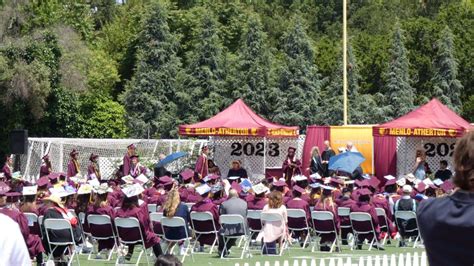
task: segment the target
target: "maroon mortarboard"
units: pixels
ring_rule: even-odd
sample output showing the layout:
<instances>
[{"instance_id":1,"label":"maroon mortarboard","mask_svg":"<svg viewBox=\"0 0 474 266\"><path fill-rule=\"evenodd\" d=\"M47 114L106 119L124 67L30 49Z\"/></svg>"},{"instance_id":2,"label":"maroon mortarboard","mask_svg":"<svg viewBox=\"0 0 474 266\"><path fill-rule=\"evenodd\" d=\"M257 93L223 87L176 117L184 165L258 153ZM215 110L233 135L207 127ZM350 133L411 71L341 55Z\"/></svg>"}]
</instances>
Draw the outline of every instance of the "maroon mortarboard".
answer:
<instances>
[{"instance_id":1,"label":"maroon mortarboard","mask_svg":"<svg viewBox=\"0 0 474 266\"><path fill-rule=\"evenodd\" d=\"M167 184L165 183L173 182L173 179L171 177L164 175L166 176L163 176L159 178L159 182L162 184Z\"/></svg>"},{"instance_id":2,"label":"maroon mortarboard","mask_svg":"<svg viewBox=\"0 0 474 266\"><path fill-rule=\"evenodd\" d=\"M292 146L291 145L288 149L289 152L291 150L296 151L296 148Z\"/></svg>"},{"instance_id":3,"label":"maroon mortarboard","mask_svg":"<svg viewBox=\"0 0 474 266\"><path fill-rule=\"evenodd\" d=\"M293 190L294 190L301 193L305 193L305 189L299 186L295 185L294 187L293 185Z\"/></svg>"},{"instance_id":4,"label":"maroon mortarboard","mask_svg":"<svg viewBox=\"0 0 474 266\"><path fill-rule=\"evenodd\" d=\"M183 179L183 180L187 180L191 179L194 175L194 171L190 169L185 169L187 170L182 171L180 174Z\"/></svg>"},{"instance_id":5,"label":"maroon mortarboard","mask_svg":"<svg viewBox=\"0 0 474 266\"><path fill-rule=\"evenodd\" d=\"M6 194L10 191L10 187L4 182L0 182L0 196L6 196Z\"/></svg>"},{"instance_id":6,"label":"maroon mortarboard","mask_svg":"<svg viewBox=\"0 0 474 266\"><path fill-rule=\"evenodd\" d=\"M59 176L59 173L53 172L54 173L50 173L48 176L48 177L50 181L54 181L58 180Z\"/></svg>"},{"instance_id":7,"label":"maroon mortarboard","mask_svg":"<svg viewBox=\"0 0 474 266\"><path fill-rule=\"evenodd\" d=\"M267 181L267 182L271 183L275 180L274 176L270 175L266 175L265 178Z\"/></svg>"},{"instance_id":8,"label":"maroon mortarboard","mask_svg":"<svg viewBox=\"0 0 474 266\"><path fill-rule=\"evenodd\" d=\"M368 184L372 187L376 189L378 189L379 184L381 183L380 180L379 181L377 177L372 177L368 180Z\"/></svg>"},{"instance_id":9,"label":"maroon mortarboard","mask_svg":"<svg viewBox=\"0 0 474 266\"><path fill-rule=\"evenodd\" d=\"M71 158L73 155L76 155L80 153L75 149L73 149L70 153Z\"/></svg>"},{"instance_id":10,"label":"maroon mortarboard","mask_svg":"<svg viewBox=\"0 0 474 266\"><path fill-rule=\"evenodd\" d=\"M49 178L48 176L44 176L40 178L39 178L36 183L38 186L39 187L47 187L47 185L48 185L50 181L49 182Z\"/></svg>"},{"instance_id":11,"label":"maroon mortarboard","mask_svg":"<svg viewBox=\"0 0 474 266\"><path fill-rule=\"evenodd\" d=\"M357 179L356 181L355 179L355 185L358 187L362 187L363 185L363 180L361 180Z\"/></svg>"},{"instance_id":12,"label":"maroon mortarboard","mask_svg":"<svg viewBox=\"0 0 474 266\"><path fill-rule=\"evenodd\" d=\"M370 196L372 194L370 190L366 188L362 188L364 189L357 190L359 191L358 194L359 196L368 195Z\"/></svg>"},{"instance_id":13,"label":"maroon mortarboard","mask_svg":"<svg viewBox=\"0 0 474 266\"><path fill-rule=\"evenodd\" d=\"M454 190L454 186L452 182L448 180L446 180L442 185L441 183L440 188L446 193L452 190L453 188Z\"/></svg>"},{"instance_id":14,"label":"maroon mortarboard","mask_svg":"<svg viewBox=\"0 0 474 266\"><path fill-rule=\"evenodd\" d=\"M239 192L239 195L242 191L242 189L240 185L238 184L240 183L234 182L231 184L231 188L236 190L238 194Z\"/></svg>"},{"instance_id":15,"label":"maroon mortarboard","mask_svg":"<svg viewBox=\"0 0 474 266\"><path fill-rule=\"evenodd\" d=\"M43 156L42 159L45 160L49 160L49 155L47 154Z\"/></svg>"},{"instance_id":16,"label":"maroon mortarboard","mask_svg":"<svg viewBox=\"0 0 474 266\"><path fill-rule=\"evenodd\" d=\"M133 144L128 145L127 147L128 149L135 148L136 148L136 145L132 143Z\"/></svg>"},{"instance_id":17,"label":"maroon mortarboard","mask_svg":"<svg viewBox=\"0 0 474 266\"><path fill-rule=\"evenodd\" d=\"M428 189L429 188L435 190L438 188L436 185L430 183L427 188Z\"/></svg>"},{"instance_id":18,"label":"maroon mortarboard","mask_svg":"<svg viewBox=\"0 0 474 266\"><path fill-rule=\"evenodd\" d=\"M426 189L426 184L424 182L420 182L415 188L419 193L423 193Z\"/></svg>"},{"instance_id":19,"label":"maroon mortarboard","mask_svg":"<svg viewBox=\"0 0 474 266\"><path fill-rule=\"evenodd\" d=\"M370 185L370 183L368 179L364 179L361 184L361 187L369 187Z\"/></svg>"},{"instance_id":20,"label":"maroon mortarboard","mask_svg":"<svg viewBox=\"0 0 474 266\"><path fill-rule=\"evenodd\" d=\"M396 183L396 179L389 179L391 180L387 180L384 186L395 185Z\"/></svg>"},{"instance_id":21,"label":"maroon mortarboard","mask_svg":"<svg viewBox=\"0 0 474 266\"><path fill-rule=\"evenodd\" d=\"M99 155L92 153L91 154L89 158L90 161L92 161L98 158L99 156Z\"/></svg>"},{"instance_id":22,"label":"maroon mortarboard","mask_svg":"<svg viewBox=\"0 0 474 266\"><path fill-rule=\"evenodd\" d=\"M213 174L212 173L209 177L210 180L216 180L220 179L220 176Z\"/></svg>"},{"instance_id":23,"label":"maroon mortarboard","mask_svg":"<svg viewBox=\"0 0 474 266\"><path fill-rule=\"evenodd\" d=\"M115 185L113 186L117 185L117 181L113 179L108 179L110 180L106 180L109 186L112 186Z\"/></svg>"},{"instance_id":24,"label":"maroon mortarboard","mask_svg":"<svg viewBox=\"0 0 474 266\"><path fill-rule=\"evenodd\" d=\"M60 172L58 173L57 173L60 180L66 180L67 175L65 173L61 172Z\"/></svg>"},{"instance_id":25,"label":"maroon mortarboard","mask_svg":"<svg viewBox=\"0 0 474 266\"><path fill-rule=\"evenodd\" d=\"M282 187L286 186L286 182L282 180L279 180L272 183L272 185L276 187Z\"/></svg>"},{"instance_id":26,"label":"maroon mortarboard","mask_svg":"<svg viewBox=\"0 0 474 266\"><path fill-rule=\"evenodd\" d=\"M330 178L330 183L334 183L337 184L342 185L344 184L344 180L337 178L332 178L334 177Z\"/></svg>"}]
</instances>

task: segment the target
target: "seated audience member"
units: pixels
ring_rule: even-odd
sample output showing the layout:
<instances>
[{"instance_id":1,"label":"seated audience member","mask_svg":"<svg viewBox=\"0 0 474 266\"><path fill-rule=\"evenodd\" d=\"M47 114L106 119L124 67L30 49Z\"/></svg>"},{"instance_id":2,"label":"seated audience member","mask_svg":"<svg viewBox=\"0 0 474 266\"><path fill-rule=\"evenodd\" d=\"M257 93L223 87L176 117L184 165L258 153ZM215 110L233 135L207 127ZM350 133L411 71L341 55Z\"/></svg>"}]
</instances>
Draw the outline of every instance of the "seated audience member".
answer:
<instances>
[{"instance_id":1,"label":"seated audience member","mask_svg":"<svg viewBox=\"0 0 474 266\"><path fill-rule=\"evenodd\" d=\"M311 219L311 213L309 203L301 198L304 193L305 193L305 189L295 185L292 189L293 198L286 203L286 207L289 209L296 209L303 210L306 215L306 221L301 218L297 219L293 218L289 219L288 223L289 227L296 228L303 228L309 226L309 222ZM295 231L293 236L300 238L300 245L304 245L304 240L306 237L306 232L302 231Z\"/></svg>"},{"instance_id":2,"label":"seated audience member","mask_svg":"<svg viewBox=\"0 0 474 266\"><path fill-rule=\"evenodd\" d=\"M385 249L380 245L378 241L380 237L380 231L378 217L374 206L370 204L371 194L370 190L364 188L360 189L357 203L351 206L350 211L353 212L364 212L370 214L375 231L376 235L375 244L376 242L376 246L380 251ZM373 235L371 234L359 234L357 241L357 249L362 249L362 243L366 238L368 241L372 241Z\"/></svg>"},{"instance_id":3,"label":"seated audience member","mask_svg":"<svg viewBox=\"0 0 474 266\"><path fill-rule=\"evenodd\" d=\"M238 160L233 160L232 163L231 169L229 169L227 177L239 177L239 179L241 179L248 178L247 171L243 168L241 166L241 162ZM240 182L240 181L241 180L237 181Z\"/></svg>"},{"instance_id":4,"label":"seated audience member","mask_svg":"<svg viewBox=\"0 0 474 266\"><path fill-rule=\"evenodd\" d=\"M417 208L417 204L416 200L411 198L412 191L412 187L408 185L404 185L402 188L403 195L402 198L397 201L394 206L394 213L398 211L411 211L416 212ZM407 221L399 219L397 219L397 223L399 227L399 232L401 236L402 240L400 242L400 247L404 247L406 238L418 235L418 231L408 232L405 231L410 230L416 228L416 220L412 219Z\"/></svg>"},{"instance_id":5,"label":"seated audience member","mask_svg":"<svg viewBox=\"0 0 474 266\"><path fill-rule=\"evenodd\" d=\"M451 170L447 169L448 165L448 162L445 160L441 160L440 163L440 167L438 171L436 171L435 176L436 179L440 179L443 181L450 179L452 177L452 173Z\"/></svg>"},{"instance_id":6,"label":"seated audience member","mask_svg":"<svg viewBox=\"0 0 474 266\"><path fill-rule=\"evenodd\" d=\"M98 188L94 189L95 195L93 203L88 206L86 214L86 217L91 214L100 215L108 215L113 223L115 216L115 212L113 208L108 201L108 194L112 192L112 189L108 187L107 183L102 183ZM95 235L100 236L102 232L106 237L112 235L112 232L110 232L110 225L95 225L92 227L89 226L89 230ZM98 251L99 253L96 257L100 258L100 252L105 249L109 250L113 248L115 243L114 239L108 239L104 240L98 240ZM112 227L115 228L115 226Z\"/></svg>"},{"instance_id":7,"label":"seated audience member","mask_svg":"<svg viewBox=\"0 0 474 266\"><path fill-rule=\"evenodd\" d=\"M31 265L31 261L28 252L27 246L26 246L21 232L18 224L9 217L3 214L0 214L0 223L2 228L2 232L0 235L0 265Z\"/></svg>"},{"instance_id":8,"label":"seated audience member","mask_svg":"<svg viewBox=\"0 0 474 266\"><path fill-rule=\"evenodd\" d=\"M283 248L282 244L283 239L289 236L287 224L288 220L287 214L287 210L283 202L283 194L279 191L272 191L268 196L268 203L263 209L262 213L276 213L282 215L282 221L271 222L267 222L263 225L263 229L261 233L257 238L257 241L263 237L263 241L265 242L264 253L267 254L276 254L276 242L279 241L279 249Z\"/></svg>"},{"instance_id":9,"label":"seated audience member","mask_svg":"<svg viewBox=\"0 0 474 266\"><path fill-rule=\"evenodd\" d=\"M175 188L168 193L168 196L163 206L163 216L168 218L179 217L183 219L188 226L189 222L189 213L188 206L180 201L180 196L178 190ZM179 227L172 227L170 228L165 228L164 233L167 239L172 240L177 240L186 238L186 234L190 238L190 232L187 232L187 228ZM180 254L184 254L185 249L184 242L179 243L180 247ZM174 242L170 244L174 246ZM171 248L172 246L168 247Z\"/></svg>"},{"instance_id":10,"label":"seated audience member","mask_svg":"<svg viewBox=\"0 0 474 266\"><path fill-rule=\"evenodd\" d=\"M71 225L73 233L72 237L69 230L55 230L49 232L49 237L50 241L57 242L62 242L71 241L73 237L77 245L78 244L82 243L82 231L79 225L79 221L64 205L59 195L53 194L44 199L45 203L47 204L47 208L44 215L43 221L43 225L46 220L51 219L64 219L68 221ZM54 258L64 261L64 259L63 255L66 248L65 246L60 246L56 247L53 245L50 247L54 250L53 255ZM43 238L45 248L48 248L47 238ZM45 230L44 226L40 229L44 232L43 235L45 235ZM67 265L67 262L61 263L58 265ZM53 251L48 250L48 254Z\"/></svg>"},{"instance_id":11,"label":"seated audience member","mask_svg":"<svg viewBox=\"0 0 474 266\"><path fill-rule=\"evenodd\" d=\"M332 213L334 218L334 223L336 227L336 231L339 231L340 224L339 223L339 218L337 214L337 210L338 206L335 203L333 199L333 188L329 186L322 186L322 192L321 197L316 203L314 207L314 211L328 211ZM330 251L330 246L334 240L336 236L333 234L322 234L320 240L320 251ZM333 229L333 225L329 224L327 229L332 230Z\"/></svg>"},{"instance_id":12,"label":"seated audience member","mask_svg":"<svg viewBox=\"0 0 474 266\"><path fill-rule=\"evenodd\" d=\"M145 248L152 247L154 255L157 257L163 253L161 249L159 236L158 238L152 230L149 215L147 210L139 206L139 197L144 190L139 184L125 186L122 190L125 195L121 208L116 212L116 217L125 218L133 217L138 219L145 243L144 244ZM139 232L133 228L118 228L124 231L120 233L121 238L127 237L131 237L123 240L134 240L140 238ZM133 255L134 245L128 245L128 253L125 257L125 260L129 261Z\"/></svg>"},{"instance_id":13,"label":"seated audience member","mask_svg":"<svg viewBox=\"0 0 474 266\"><path fill-rule=\"evenodd\" d=\"M336 201L336 205L339 207L344 207L349 208L357 202L351 199L351 195L352 191L351 190L347 188L343 188L342 192L342 196ZM347 235L352 232L352 228L341 228L341 232L342 244L347 244ZM350 226L351 224L350 220L348 216L344 216L340 217L338 216L339 218L340 226Z\"/></svg>"},{"instance_id":14,"label":"seated audience member","mask_svg":"<svg viewBox=\"0 0 474 266\"><path fill-rule=\"evenodd\" d=\"M474 148L474 131L470 131L457 141L453 156L455 176L452 179L456 188L453 194L439 198L430 198L420 203L417 214L421 236L425 245L429 263L430 266L453 265L474 265L474 256L472 250L474 243Z\"/></svg>"},{"instance_id":15,"label":"seated audience member","mask_svg":"<svg viewBox=\"0 0 474 266\"><path fill-rule=\"evenodd\" d=\"M247 216L247 202L239 198L238 192L234 189L229 189L229 198L225 201L224 201L220 207L220 214L223 215L230 214L241 215L245 220ZM219 254L224 253L224 257L228 256L230 249L235 243L236 239L229 239L224 248L224 240L222 235L229 236L243 235L245 233L243 228L239 226L230 225L226 225L221 229L221 233L219 237Z\"/></svg>"},{"instance_id":16,"label":"seated audience member","mask_svg":"<svg viewBox=\"0 0 474 266\"><path fill-rule=\"evenodd\" d=\"M219 220L219 214L217 205L215 205L209 197L211 189L206 183L196 188L196 192L201 196L201 200L194 204L191 209L191 212L211 212L213 219L215 227L216 231L220 229ZM213 233L208 234L199 234L197 237L200 244L200 251L202 252L204 249L204 245L213 245L216 239L216 235ZM195 227L199 228L199 231L210 231L214 230L212 223L208 222L192 221Z\"/></svg>"}]
</instances>

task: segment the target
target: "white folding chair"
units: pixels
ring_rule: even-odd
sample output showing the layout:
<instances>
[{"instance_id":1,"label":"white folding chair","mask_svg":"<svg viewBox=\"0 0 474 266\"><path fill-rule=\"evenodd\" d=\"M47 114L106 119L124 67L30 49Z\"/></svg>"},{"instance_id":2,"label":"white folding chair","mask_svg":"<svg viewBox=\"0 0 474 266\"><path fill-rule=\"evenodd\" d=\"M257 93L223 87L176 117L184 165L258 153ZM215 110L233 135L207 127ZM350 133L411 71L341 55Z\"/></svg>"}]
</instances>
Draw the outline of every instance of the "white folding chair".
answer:
<instances>
[{"instance_id":1,"label":"white folding chair","mask_svg":"<svg viewBox=\"0 0 474 266\"><path fill-rule=\"evenodd\" d=\"M156 212L157 212L157 204L147 204L148 211L149 213Z\"/></svg>"},{"instance_id":2,"label":"white folding chair","mask_svg":"<svg viewBox=\"0 0 474 266\"><path fill-rule=\"evenodd\" d=\"M306 232L306 236L303 243L303 249L305 248L308 241L310 237L310 228L305 211L301 209L287 209L288 223L288 228L290 232L291 233L297 231L302 232ZM302 227L294 227L292 221L293 219L297 220L301 220L304 219L304 226Z\"/></svg>"},{"instance_id":3,"label":"white folding chair","mask_svg":"<svg viewBox=\"0 0 474 266\"><path fill-rule=\"evenodd\" d=\"M216 245L218 241L218 231L214 221L213 216L210 212L196 212L194 211L190 213L191 226L196 236L196 238L193 247L193 251L197 244L200 237L204 234L213 234L215 235L215 239L212 244L210 249L209 254L212 254L213 250ZM195 224L196 221L201 222L210 222L212 225L212 230L208 231L197 230Z\"/></svg>"},{"instance_id":4,"label":"white folding chair","mask_svg":"<svg viewBox=\"0 0 474 266\"><path fill-rule=\"evenodd\" d=\"M346 207L338 207L337 211L340 218L346 217L350 219L349 217L350 213L350 208ZM348 229L352 230L352 228L351 224L343 225L341 222L340 227L341 231L344 229ZM342 232L341 234L341 240L343 240L347 241L347 239L343 238L342 237Z\"/></svg>"},{"instance_id":5,"label":"white folding chair","mask_svg":"<svg viewBox=\"0 0 474 266\"><path fill-rule=\"evenodd\" d=\"M422 241L418 225L417 217L415 212L411 211L396 211L395 214L395 219L398 230L400 231L400 226L398 220L402 220L406 221L414 219L416 227L412 229L407 230L406 227L404 230L406 233L417 232L417 235L414 242L413 247L414 248L418 247L416 246L419 244L417 243Z\"/></svg>"},{"instance_id":6,"label":"white folding chair","mask_svg":"<svg viewBox=\"0 0 474 266\"><path fill-rule=\"evenodd\" d=\"M261 225L261 216L262 210L248 210L247 213L247 222L249 225L249 230L252 236L255 234L257 234L262 230ZM257 224L258 222L258 228L252 227L251 224L251 220L254 220Z\"/></svg>"},{"instance_id":7,"label":"white folding chair","mask_svg":"<svg viewBox=\"0 0 474 266\"><path fill-rule=\"evenodd\" d=\"M313 224L313 229L318 237L322 234L334 234L335 238L332 244L331 245L329 252L333 252L334 248L337 246L339 250L339 252L341 251L341 247L340 242L339 233L337 229L333 213L332 213L328 211L314 211L311 213L311 217ZM321 227L319 226L318 222L322 222L327 223L328 220L332 225L330 229L328 228ZM315 248L319 249L319 245L318 240L315 240L312 248L312 252L314 252Z\"/></svg>"},{"instance_id":8,"label":"white folding chair","mask_svg":"<svg viewBox=\"0 0 474 266\"><path fill-rule=\"evenodd\" d=\"M361 212L352 212L351 214L350 212L350 217L352 228L354 233L354 237L353 244L351 248L351 250L353 250L359 235L362 234L368 234L373 236L368 249L370 251L373 245L377 240L375 228L373 223L372 222L372 218L369 213ZM370 224L370 230L366 230L366 229L359 225L359 223L365 223Z\"/></svg>"},{"instance_id":9,"label":"white folding chair","mask_svg":"<svg viewBox=\"0 0 474 266\"><path fill-rule=\"evenodd\" d=\"M153 223L160 223L161 225L161 220L163 217L163 213L161 212L152 212L148 215L150 215L150 221ZM161 237L163 236L163 230L161 234L156 232L154 233Z\"/></svg>"},{"instance_id":10,"label":"white folding chair","mask_svg":"<svg viewBox=\"0 0 474 266\"><path fill-rule=\"evenodd\" d=\"M170 253L171 255L177 243L184 241L185 249L181 262L184 263L185 257L190 253L194 263L194 256L192 252L190 252L191 242L189 241L193 238L188 235L188 226L186 222L183 218L179 217L174 217L170 218L166 217L162 217L160 221L163 232L163 238L168 244L164 254ZM166 228L184 228L185 234L185 238L175 239L170 239L166 237ZM168 249L172 243L171 251Z\"/></svg>"},{"instance_id":11,"label":"white folding chair","mask_svg":"<svg viewBox=\"0 0 474 266\"><path fill-rule=\"evenodd\" d=\"M54 219L50 218L45 220L44 219L44 224L45 232L50 252L49 257L48 255L48 260L51 260L53 256L53 252L60 246L65 246L64 254L68 250L71 255L68 261L68 265L71 265L73 261L75 255L78 265L80 265L80 261L77 253L75 248L76 244L71 224L67 220L63 219ZM52 241L50 238L50 231L55 231L58 230L65 230L69 231L71 239L68 241ZM54 248L51 247L54 246Z\"/></svg>"},{"instance_id":12,"label":"white folding chair","mask_svg":"<svg viewBox=\"0 0 474 266\"><path fill-rule=\"evenodd\" d=\"M244 242L240 259L243 259L246 254L248 258L251 257L249 248L250 242L250 235L248 229L247 224L244 218L240 215L235 215L229 214L227 215L220 215L220 222L221 226L224 230L227 227L231 226L235 228L239 228L244 232L241 234L231 235L227 235L223 233L220 233L224 241L224 248L226 245L230 239L243 239ZM221 252L221 258L224 258L225 248Z\"/></svg>"},{"instance_id":13,"label":"white folding chair","mask_svg":"<svg viewBox=\"0 0 474 266\"><path fill-rule=\"evenodd\" d=\"M268 213L262 212L261 215L262 231L266 223L280 223L284 224L285 229L286 227L286 223L283 218L283 216L277 213ZM288 245L288 240L286 234L286 228L279 237L280 237L281 241L280 250L278 254L278 257L282 255L284 250L287 249ZM267 244L264 237L263 236L262 243L263 241L261 252L262 256L265 248L268 252L268 249Z\"/></svg>"},{"instance_id":14,"label":"white folding chair","mask_svg":"<svg viewBox=\"0 0 474 266\"><path fill-rule=\"evenodd\" d=\"M385 210L382 208L375 208L379 221L379 227L381 231L386 232L386 233L382 241L382 245L384 245L389 235L389 225ZM383 220L383 224L381 223L381 219Z\"/></svg>"},{"instance_id":15,"label":"white folding chair","mask_svg":"<svg viewBox=\"0 0 474 266\"><path fill-rule=\"evenodd\" d=\"M43 238L40 223L39 225L38 216L34 213L30 213L24 212L26 213L23 213L27 219L28 223L28 227L30 228L30 233L31 231L31 229L34 225L36 222L39 226L40 230L39 229L40 235L40 237Z\"/></svg>"},{"instance_id":16,"label":"white folding chair","mask_svg":"<svg viewBox=\"0 0 474 266\"><path fill-rule=\"evenodd\" d=\"M114 219L117 235L118 235L119 243L125 245L139 245L142 247L135 265L138 266L143 253L145 253L145 257L147 262L147 265L149 265L148 253L147 253L145 245L145 241L143 233L140 227L140 224L137 218L132 217L126 218L120 218L118 217ZM140 239L132 240L127 240L129 241L123 240L123 239L121 234L119 228L126 228L130 229L134 228L139 231L140 237ZM116 265L119 263L119 256L117 256Z\"/></svg>"},{"instance_id":17,"label":"white folding chair","mask_svg":"<svg viewBox=\"0 0 474 266\"><path fill-rule=\"evenodd\" d=\"M115 243L113 247L108 253L107 260L106 258L105 261L109 261L110 261L114 251L117 247L116 237L111 219L108 215L103 215L89 214L87 217L87 221L91 229L94 225L99 226L105 225L106 226L110 226L110 234L107 236L102 235L100 236L94 235L94 230L90 229L90 237L95 240L99 241L100 240L104 240L113 239ZM104 261L105 260L104 259L95 259L91 258L92 254L92 252L90 252L88 256L88 260L93 260ZM100 251L99 249L98 252Z\"/></svg>"},{"instance_id":18,"label":"white folding chair","mask_svg":"<svg viewBox=\"0 0 474 266\"><path fill-rule=\"evenodd\" d=\"M195 204L196 203L185 203L185 204L188 208L189 212L191 209Z\"/></svg>"}]
</instances>

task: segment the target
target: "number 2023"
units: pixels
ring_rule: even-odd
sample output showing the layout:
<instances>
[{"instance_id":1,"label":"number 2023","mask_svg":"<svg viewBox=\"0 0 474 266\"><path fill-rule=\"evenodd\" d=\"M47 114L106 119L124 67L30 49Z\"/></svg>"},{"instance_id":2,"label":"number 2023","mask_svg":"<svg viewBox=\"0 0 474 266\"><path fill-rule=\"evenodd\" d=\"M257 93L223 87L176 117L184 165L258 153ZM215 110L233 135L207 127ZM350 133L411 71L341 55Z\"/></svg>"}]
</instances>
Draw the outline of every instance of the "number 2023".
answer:
<instances>
[{"instance_id":1,"label":"number 2023","mask_svg":"<svg viewBox=\"0 0 474 266\"><path fill-rule=\"evenodd\" d=\"M235 142L231 144L232 151L231 152L232 157L233 156L242 156L243 154L247 156L264 156L264 144L263 142L259 142L254 145L253 143L244 143L244 144L237 142ZM277 143L269 143L268 148L267 154L272 157L277 157L280 155L279 144Z\"/></svg>"}]
</instances>

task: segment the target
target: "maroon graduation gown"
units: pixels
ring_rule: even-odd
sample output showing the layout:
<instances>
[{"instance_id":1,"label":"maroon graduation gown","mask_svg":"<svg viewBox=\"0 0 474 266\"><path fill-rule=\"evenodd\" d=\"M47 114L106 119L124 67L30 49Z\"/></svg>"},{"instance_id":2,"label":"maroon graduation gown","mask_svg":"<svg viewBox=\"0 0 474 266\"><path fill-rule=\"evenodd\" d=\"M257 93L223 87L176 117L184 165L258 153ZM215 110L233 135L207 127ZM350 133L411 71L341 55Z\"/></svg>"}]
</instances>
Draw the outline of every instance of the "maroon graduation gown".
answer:
<instances>
[{"instance_id":1,"label":"maroon graduation gown","mask_svg":"<svg viewBox=\"0 0 474 266\"><path fill-rule=\"evenodd\" d=\"M123 210L125 209L119 209L116 214L116 217L126 218L131 217L137 218L139 222L142 233L145 240L145 247L149 248L160 242L160 238L152 231L152 229L148 213L147 211L145 214L142 207L132 207L134 208ZM140 239L140 235L139 231L134 228L122 228L118 230L121 232L120 236L126 241L132 241Z\"/></svg>"},{"instance_id":2,"label":"maroon graduation gown","mask_svg":"<svg viewBox=\"0 0 474 266\"><path fill-rule=\"evenodd\" d=\"M50 174L51 172L48 166L44 163L43 163L40 168L40 177L42 177Z\"/></svg>"},{"instance_id":3,"label":"maroon graduation gown","mask_svg":"<svg viewBox=\"0 0 474 266\"><path fill-rule=\"evenodd\" d=\"M181 202L187 202L188 195L189 193L187 188L183 186L180 186L178 190L180 197Z\"/></svg>"},{"instance_id":4,"label":"maroon graduation gown","mask_svg":"<svg viewBox=\"0 0 474 266\"><path fill-rule=\"evenodd\" d=\"M311 218L311 214L310 207L308 202L299 198L294 198L289 200L286 204L287 209L300 209L305 211L308 223L308 225ZM304 220L300 219L294 219L294 220L289 218L288 222L290 227L304 227L305 225Z\"/></svg>"},{"instance_id":5,"label":"maroon graduation gown","mask_svg":"<svg viewBox=\"0 0 474 266\"><path fill-rule=\"evenodd\" d=\"M377 194L372 197L372 205L376 208L381 208L385 211L387 219L389 233L395 232L396 230L393 224L392 220L390 207L389 203L387 199L384 195L380 194ZM380 217L379 222L381 224L385 223L385 221L381 221L382 217Z\"/></svg>"},{"instance_id":6,"label":"maroon graduation gown","mask_svg":"<svg viewBox=\"0 0 474 266\"><path fill-rule=\"evenodd\" d=\"M9 217L16 222L19 226L24 239L28 249L30 257L35 257L39 254L45 252L43 245L39 236L34 234L30 234L28 225L28 221L25 215L19 211L3 207L4 208L0 208L0 213L1 213Z\"/></svg>"},{"instance_id":7,"label":"maroon graduation gown","mask_svg":"<svg viewBox=\"0 0 474 266\"><path fill-rule=\"evenodd\" d=\"M218 207L208 198L207 198L198 202L192 206L191 211L201 212L205 212L207 211L211 213L217 230L221 229L220 228ZM198 242L200 242L201 246L205 245L212 245L216 237L215 234L203 234L199 236ZM193 221L196 230L201 231L211 231L214 229L211 223L207 222Z\"/></svg>"},{"instance_id":8,"label":"maroon graduation gown","mask_svg":"<svg viewBox=\"0 0 474 266\"><path fill-rule=\"evenodd\" d=\"M372 222L375 228L377 239L379 238L379 232L380 234L378 215L377 217L376 211L374 206L366 202L357 202L357 203L351 206L351 212L362 212L369 213L372 219ZM372 240L372 235L370 234L365 235L360 233L359 238L360 242L364 239ZM367 231L371 230L369 225L366 229L366 231Z\"/></svg>"},{"instance_id":9,"label":"maroon graduation gown","mask_svg":"<svg viewBox=\"0 0 474 266\"><path fill-rule=\"evenodd\" d=\"M111 219L112 224L112 228L115 228L114 224L115 212L112 206L106 206L98 207L94 205L89 205L86 214L86 219L89 214L108 215ZM102 237L107 237L113 234L109 225L96 225L90 226L89 224L89 229L91 233L95 236ZM112 249L115 243L113 238L105 240L98 240L98 250L100 251L104 249Z\"/></svg>"},{"instance_id":10,"label":"maroon graduation gown","mask_svg":"<svg viewBox=\"0 0 474 266\"><path fill-rule=\"evenodd\" d=\"M6 181L7 180L10 180L12 178L12 174L11 169L7 164L5 164L2 169L1 172L3 172L5 176Z\"/></svg>"},{"instance_id":11,"label":"maroon graduation gown","mask_svg":"<svg viewBox=\"0 0 474 266\"><path fill-rule=\"evenodd\" d=\"M282 172L284 173L286 182L289 188L292 188L291 179L294 175L298 175L302 173L301 168L301 161L298 159L297 159L290 161L294 164L296 164L296 167L291 167L288 161L288 158L286 158L282 166Z\"/></svg>"},{"instance_id":12,"label":"maroon graduation gown","mask_svg":"<svg viewBox=\"0 0 474 266\"><path fill-rule=\"evenodd\" d=\"M73 161L74 160L70 160L68 163L67 170L67 177L72 177L77 175L78 174L78 170L77 170L75 165Z\"/></svg>"},{"instance_id":13,"label":"maroon graduation gown","mask_svg":"<svg viewBox=\"0 0 474 266\"><path fill-rule=\"evenodd\" d=\"M131 167L131 159L128 153L128 152L124 155L123 160L123 176L129 175Z\"/></svg>"},{"instance_id":14,"label":"maroon graduation gown","mask_svg":"<svg viewBox=\"0 0 474 266\"><path fill-rule=\"evenodd\" d=\"M337 208L338 208L337 204L333 203L332 206L330 203L326 202L324 205L321 199L316 202L316 203L314 207L314 211L328 211L332 213L334 218L334 223L334 225L330 222L331 221L318 221L319 226L324 227L322 228L327 228L328 231L333 229L333 227L335 224L336 228L336 231L339 231L340 226L340 222L339 218L337 214ZM334 241L336 235L332 234L322 234L321 237L320 243L330 242Z\"/></svg>"},{"instance_id":15,"label":"maroon graduation gown","mask_svg":"<svg viewBox=\"0 0 474 266\"><path fill-rule=\"evenodd\" d=\"M208 175L209 172L208 167L208 160L206 155L202 154L198 157L198 158L195 165L195 170L194 170L196 174L201 176L201 179ZM200 180L199 176L195 181L196 181Z\"/></svg>"}]
</instances>

